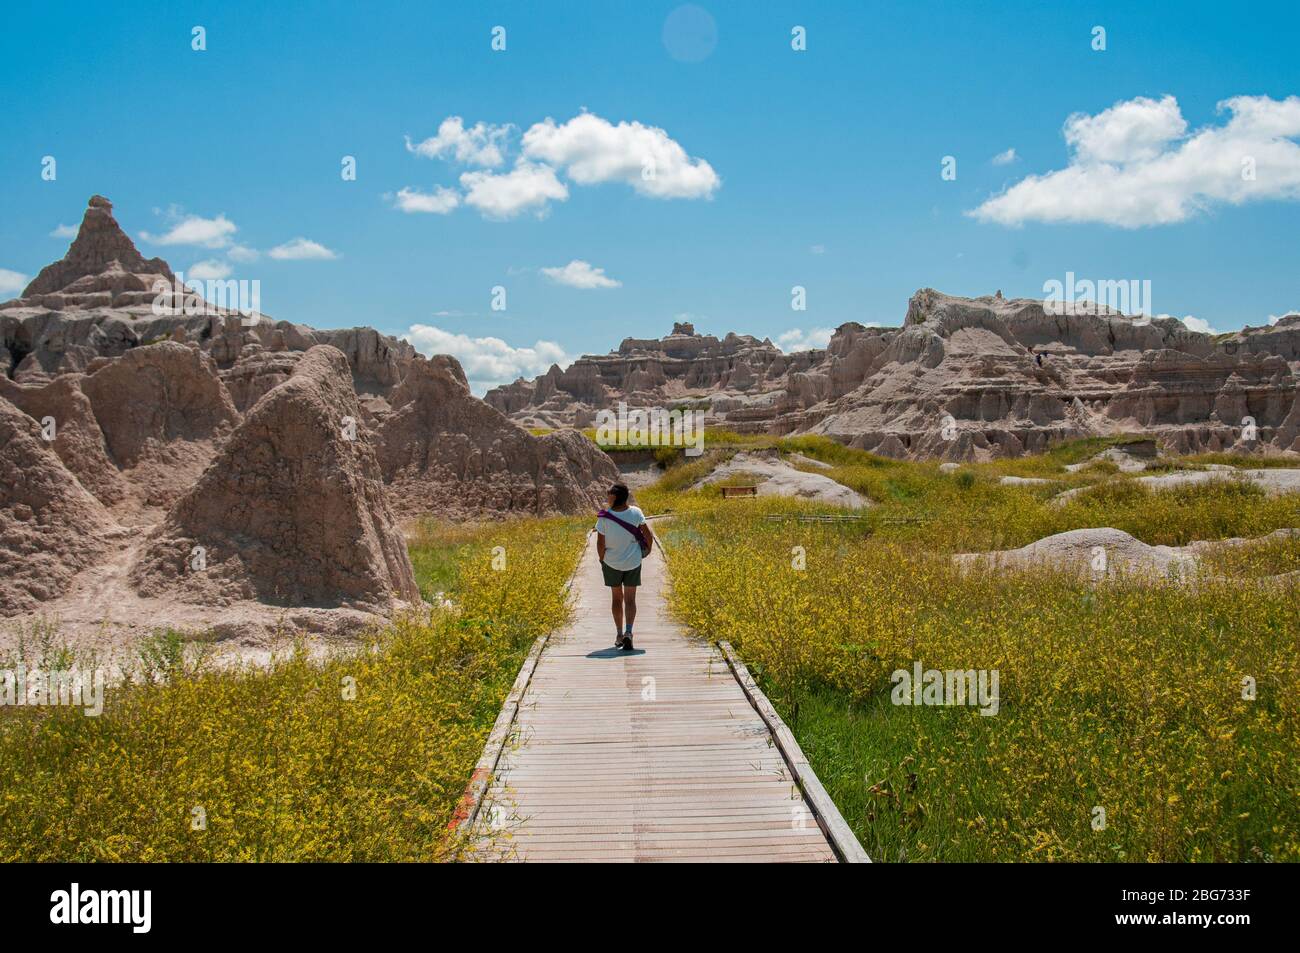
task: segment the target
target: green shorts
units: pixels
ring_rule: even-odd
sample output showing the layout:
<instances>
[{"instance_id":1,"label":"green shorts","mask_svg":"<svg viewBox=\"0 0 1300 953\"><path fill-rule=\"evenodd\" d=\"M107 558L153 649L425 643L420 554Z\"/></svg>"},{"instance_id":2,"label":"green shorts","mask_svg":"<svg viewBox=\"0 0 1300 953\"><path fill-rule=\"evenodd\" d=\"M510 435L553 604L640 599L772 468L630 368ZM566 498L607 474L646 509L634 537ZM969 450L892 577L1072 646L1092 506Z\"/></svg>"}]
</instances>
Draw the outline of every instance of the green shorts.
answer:
<instances>
[{"instance_id":1,"label":"green shorts","mask_svg":"<svg viewBox=\"0 0 1300 953\"><path fill-rule=\"evenodd\" d=\"M639 587L641 583L641 564L630 570L621 570L613 569L602 561L601 566L605 586L610 587L626 586L631 587Z\"/></svg>"}]
</instances>

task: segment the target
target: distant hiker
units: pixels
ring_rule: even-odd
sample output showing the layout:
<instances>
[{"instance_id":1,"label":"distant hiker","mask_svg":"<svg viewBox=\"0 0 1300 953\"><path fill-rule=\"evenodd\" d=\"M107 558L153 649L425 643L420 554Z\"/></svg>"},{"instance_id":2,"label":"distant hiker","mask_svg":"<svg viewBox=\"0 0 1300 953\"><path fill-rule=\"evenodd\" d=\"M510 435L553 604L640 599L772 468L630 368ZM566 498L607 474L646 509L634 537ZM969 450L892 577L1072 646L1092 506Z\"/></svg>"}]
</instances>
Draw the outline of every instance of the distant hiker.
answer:
<instances>
[{"instance_id":1,"label":"distant hiker","mask_svg":"<svg viewBox=\"0 0 1300 953\"><path fill-rule=\"evenodd\" d=\"M616 626L615 647L630 652L633 648L633 625L636 614L636 590L641 582L642 558L650 553L653 542L653 534L641 509L628 505L629 489L625 484L618 483L611 486L607 494L608 508L599 511L596 524L598 556L600 560L605 585L611 589L613 618Z\"/></svg>"},{"instance_id":2,"label":"distant hiker","mask_svg":"<svg viewBox=\"0 0 1300 953\"><path fill-rule=\"evenodd\" d=\"M1042 367L1043 363L1043 354L1044 353L1040 352L1036 354L1036 359L1038 366Z\"/></svg>"}]
</instances>

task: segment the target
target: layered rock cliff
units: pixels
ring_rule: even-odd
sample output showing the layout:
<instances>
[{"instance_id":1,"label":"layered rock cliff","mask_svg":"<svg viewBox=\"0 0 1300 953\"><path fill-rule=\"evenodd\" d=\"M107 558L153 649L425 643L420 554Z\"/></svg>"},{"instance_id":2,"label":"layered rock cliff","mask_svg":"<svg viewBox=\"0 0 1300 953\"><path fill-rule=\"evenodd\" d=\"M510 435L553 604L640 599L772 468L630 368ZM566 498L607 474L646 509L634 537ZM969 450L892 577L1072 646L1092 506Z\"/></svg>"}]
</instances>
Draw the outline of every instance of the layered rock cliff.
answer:
<instances>
[{"instance_id":1,"label":"layered rock cliff","mask_svg":"<svg viewBox=\"0 0 1300 953\"><path fill-rule=\"evenodd\" d=\"M702 409L709 425L745 432L823 434L850 445L894 457L972 459L1039 452L1056 440L1133 431L1150 433L1170 450L1298 450L1297 384L1300 379L1300 315L1285 316L1275 324L1221 335L1194 332L1175 319L1134 318L1101 308L1058 313L1031 299L959 298L925 288L912 297L900 328L874 328L851 322L839 326L825 349L784 354L768 341L732 334L720 340L681 325L661 340L626 339L614 354L582 357L568 368L490 391L485 400L526 425L587 425L598 411L625 402L630 406Z\"/></svg>"}]
</instances>

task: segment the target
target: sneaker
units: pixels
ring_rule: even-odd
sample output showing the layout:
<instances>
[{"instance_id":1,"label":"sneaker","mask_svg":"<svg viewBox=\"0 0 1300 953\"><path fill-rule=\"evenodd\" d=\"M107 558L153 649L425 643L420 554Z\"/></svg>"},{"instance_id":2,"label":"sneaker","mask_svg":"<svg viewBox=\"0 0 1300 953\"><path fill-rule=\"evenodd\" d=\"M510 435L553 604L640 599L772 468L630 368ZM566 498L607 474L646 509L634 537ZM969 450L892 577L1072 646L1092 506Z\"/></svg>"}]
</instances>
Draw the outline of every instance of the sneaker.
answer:
<instances>
[{"instance_id":1,"label":"sneaker","mask_svg":"<svg viewBox=\"0 0 1300 953\"><path fill-rule=\"evenodd\" d=\"M621 634L616 634L615 638L614 647L622 649L623 644L624 636Z\"/></svg>"},{"instance_id":2,"label":"sneaker","mask_svg":"<svg viewBox=\"0 0 1300 953\"><path fill-rule=\"evenodd\" d=\"M631 633L626 633L623 638L620 648L625 651L633 651L633 637Z\"/></svg>"}]
</instances>

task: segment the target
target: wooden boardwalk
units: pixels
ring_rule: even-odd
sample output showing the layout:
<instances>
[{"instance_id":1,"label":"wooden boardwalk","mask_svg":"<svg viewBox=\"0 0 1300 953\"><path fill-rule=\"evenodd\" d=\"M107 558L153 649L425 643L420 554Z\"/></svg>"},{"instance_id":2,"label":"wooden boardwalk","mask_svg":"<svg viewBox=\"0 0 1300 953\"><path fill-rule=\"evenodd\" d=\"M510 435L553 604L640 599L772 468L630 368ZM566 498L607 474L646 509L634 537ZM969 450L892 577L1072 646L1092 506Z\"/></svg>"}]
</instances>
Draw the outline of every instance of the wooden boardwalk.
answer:
<instances>
[{"instance_id":1,"label":"wooden boardwalk","mask_svg":"<svg viewBox=\"0 0 1300 953\"><path fill-rule=\"evenodd\" d=\"M479 855L482 859L541 861L836 861L834 855L770 734L716 647L688 636L668 618L664 604L665 566L657 546L644 567L633 654L613 649L614 627L592 535L573 582L575 614L572 623L549 639L521 699L513 731L496 767L474 831L488 838Z\"/></svg>"}]
</instances>

